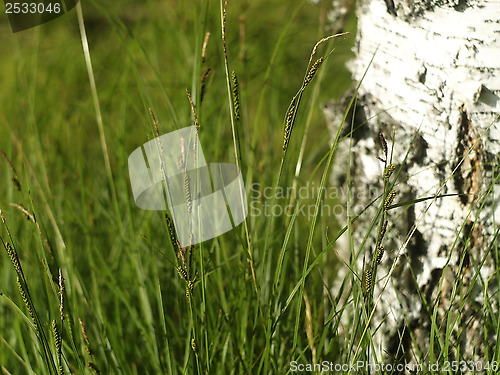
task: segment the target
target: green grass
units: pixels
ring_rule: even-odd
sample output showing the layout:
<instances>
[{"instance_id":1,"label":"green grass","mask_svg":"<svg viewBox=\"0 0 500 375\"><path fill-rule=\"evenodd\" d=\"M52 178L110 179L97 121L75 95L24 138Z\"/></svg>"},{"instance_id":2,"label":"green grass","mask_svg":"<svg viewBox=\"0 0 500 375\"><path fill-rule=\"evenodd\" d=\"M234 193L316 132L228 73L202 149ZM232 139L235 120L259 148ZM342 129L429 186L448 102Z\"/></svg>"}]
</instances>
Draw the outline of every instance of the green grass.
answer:
<instances>
[{"instance_id":1,"label":"green grass","mask_svg":"<svg viewBox=\"0 0 500 375\"><path fill-rule=\"evenodd\" d=\"M329 293L339 265L333 246L340 231L333 215L303 215L300 205L320 205L320 196L299 199L262 197L264 188L326 186L335 147L330 148L328 131L319 104L339 96L353 84L344 64L351 56L356 20L351 14L346 27L351 34L330 40L319 46L316 57L329 55L303 93L283 164L284 119L290 102L303 83L311 51L316 42L327 35L321 30L322 8L305 1L256 1L229 3L226 30L228 71L238 74L241 102L241 121L234 121L231 116L221 32L220 2L195 1L187 6L175 1L114 3L104 7L94 1L81 3L96 87L93 91L87 71L90 62L84 54L76 10L45 25L12 35L4 17L0 21L1 68L0 113L0 145L16 170L0 158L0 205L6 224L0 228L1 239L14 245L23 270L17 273L28 296L23 301L16 283L16 272L5 251L0 258L0 364L5 374L57 374L58 360L50 324L55 320L62 338L62 361L65 373L138 374L290 374L290 362L332 361L342 363L358 357L352 351L364 329L363 323L349 338L339 332L340 317L349 310L352 324L365 320L360 279L351 274L346 306ZM192 92L200 124L199 135L207 161L240 164L250 203L263 199L288 215L251 215L239 228L192 248L192 269L187 278L194 283L186 298L188 283L178 275L177 249L170 240L163 212L140 210L134 203L129 181L127 159L133 150L156 136L149 110L153 109L161 134L193 124L186 88ZM64 319L60 316L59 269L64 277ZM200 77L209 66L211 70L200 104ZM211 33L204 62L200 55L206 31ZM485 314L497 321L494 303ZM35 327L25 302L34 308ZM17 177L22 189L18 191L11 178Z\"/></svg>"}]
</instances>

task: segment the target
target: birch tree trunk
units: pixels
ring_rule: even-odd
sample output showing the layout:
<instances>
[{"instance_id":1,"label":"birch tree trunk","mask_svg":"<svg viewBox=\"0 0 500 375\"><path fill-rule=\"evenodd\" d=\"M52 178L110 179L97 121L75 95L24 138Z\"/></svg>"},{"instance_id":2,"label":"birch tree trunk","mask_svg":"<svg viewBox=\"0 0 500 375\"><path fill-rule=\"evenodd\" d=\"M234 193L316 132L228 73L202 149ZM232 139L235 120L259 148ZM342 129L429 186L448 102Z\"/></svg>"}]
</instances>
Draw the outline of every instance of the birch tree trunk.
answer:
<instances>
[{"instance_id":1,"label":"birch tree trunk","mask_svg":"<svg viewBox=\"0 0 500 375\"><path fill-rule=\"evenodd\" d=\"M495 274L498 267L498 243L497 239L500 210L498 199L500 192L499 171L500 131L498 116L500 105L500 2L484 0L470 1L358 0L358 27L355 62L350 67L355 79L360 83L355 124L360 130L340 146L333 172L334 181L345 180L345 167L349 151L353 215L382 191L383 164L375 156L382 156L378 136L381 131L386 137L396 170L401 167L396 188L399 202L441 194L457 193L461 195L427 201L389 211L385 258L378 270L374 298L377 303L372 327L380 327L373 337L379 360L398 362L419 362L418 358L429 355L432 315L441 326L439 335L451 345L447 359L485 360L485 353L494 351L496 328L485 311L498 315L498 284ZM354 250L358 251L375 211L362 215L354 230ZM333 133L338 125L338 113L347 105L346 101L325 109ZM360 270L363 255L375 242L373 233L363 250L358 265ZM434 343L436 356L444 350L439 342Z\"/></svg>"}]
</instances>

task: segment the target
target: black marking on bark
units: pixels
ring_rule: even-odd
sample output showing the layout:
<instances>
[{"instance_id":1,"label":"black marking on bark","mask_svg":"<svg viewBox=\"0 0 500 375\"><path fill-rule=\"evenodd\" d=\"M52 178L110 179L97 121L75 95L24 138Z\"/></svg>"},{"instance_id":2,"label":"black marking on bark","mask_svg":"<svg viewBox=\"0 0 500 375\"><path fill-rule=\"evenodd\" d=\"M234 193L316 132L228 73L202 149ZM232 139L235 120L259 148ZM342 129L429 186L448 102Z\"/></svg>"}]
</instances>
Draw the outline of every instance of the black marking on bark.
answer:
<instances>
[{"instance_id":1,"label":"black marking on bark","mask_svg":"<svg viewBox=\"0 0 500 375\"><path fill-rule=\"evenodd\" d=\"M428 247L428 245L423 236L421 232L417 229L415 231L409 244L409 250L411 257L415 259L417 257L426 255L426 251ZM413 219L414 217L414 212L413 214Z\"/></svg>"},{"instance_id":2,"label":"black marking on bark","mask_svg":"<svg viewBox=\"0 0 500 375\"><path fill-rule=\"evenodd\" d=\"M471 204L477 197L479 193L481 182L481 170L482 156L480 139L476 135L463 104L460 108L460 118L457 136L456 160L453 166L453 170L457 169L454 178L455 189L459 192L460 201L464 205Z\"/></svg>"},{"instance_id":3,"label":"black marking on bark","mask_svg":"<svg viewBox=\"0 0 500 375\"><path fill-rule=\"evenodd\" d=\"M431 271L431 273L429 279L429 281L425 284L424 289L424 294L426 298L427 301L431 301L432 305L429 307L432 309L435 302L436 302L433 297L433 293L435 289L439 287L439 282L443 273L443 269L441 268L436 268Z\"/></svg>"},{"instance_id":4,"label":"black marking on bark","mask_svg":"<svg viewBox=\"0 0 500 375\"><path fill-rule=\"evenodd\" d=\"M418 136L417 134L413 143L412 152L413 153L411 162L412 161L419 165L423 165L425 157L427 156L427 152L428 144L424 138L420 135L418 133Z\"/></svg>"},{"instance_id":5,"label":"black marking on bark","mask_svg":"<svg viewBox=\"0 0 500 375\"><path fill-rule=\"evenodd\" d=\"M423 71L420 72L418 78L419 82L423 84L425 84L426 80L427 69L428 68L424 67Z\"/></svg>"},{"instance_id":6,"label":"black marking on bark","mask_svg":"<svg viewBox=\"0 0 500 375\"><path fill-rule=\"evenodd\" d=\"M396 13L395 5L393 0L385 0L386 5L388 13L394 16L397 16L397 11Z\"/></svg>"},{"instance_id":7,"label":"black marking on bark","mask_svg":"<svg viewBox=\"0 0 500 375\"><path fill-rule=\"evenodd\" d=\"M459 126L458 137L458 142L456 152L457 158L457 162L453 169L460 166L458 165L462 163L461 158L465 153L465 137L469 130L470 122L465 111L461 111ZM460 171L458 170L454 177L455 186L459 193L463 193L464 182L464 178ZM465 194L461 194L460 197L462 204L467 204L468 200L467 196Z\"/></svg>"},{"instance_id":8,"label":"black marking on bark","mask_svg":"<svg viewBox=\"0 0 500 375\"><path fill-rule=\"evenodd\" d=\"M457 4L453 7L456 11L460 12L464 12L469 6L466 0L459 0Z\"/></svg>"},{"instance_id":9,"label":"black marking on bark","mask_svg":"<svg viewBox=\"0 0 500 375\"><path fill-rule=\"evenodd\" d=\"M351 137L356 141L368 138L370 131L368 124L365 106L369 104L365 96L358 98L358 99L349 109L341 132L340 137ZM354 90L350 90L337 101L328 103L323 106L326 111L333 111L338 114L337 118L342 119L354 94Z\"/></svg>"},{"instance_id":10,"label":"black marking on bark","mask_svg":"<svg viewBox=\"0 0 500 375\"><path fill-rule=\"evenodd\" d=\"M497 103L500 99L500 97L498 96L493 92L484 86L482 86L479 94L478 101L485 104L491 107L496 107Z\"/></svg>"},{"instance_id":11,"label":"black marking on bark","mask_svg":"<svg viewBox=\"0 0 500 375\"><path fill-rule=\"evenodd\" d=\"M493 167L496 166L500 165L500 155L498 154L494 154L485 150L483 152L483 164L482 164L485 171L489 172L493 171Z\"/></svg>"}]
</instances>

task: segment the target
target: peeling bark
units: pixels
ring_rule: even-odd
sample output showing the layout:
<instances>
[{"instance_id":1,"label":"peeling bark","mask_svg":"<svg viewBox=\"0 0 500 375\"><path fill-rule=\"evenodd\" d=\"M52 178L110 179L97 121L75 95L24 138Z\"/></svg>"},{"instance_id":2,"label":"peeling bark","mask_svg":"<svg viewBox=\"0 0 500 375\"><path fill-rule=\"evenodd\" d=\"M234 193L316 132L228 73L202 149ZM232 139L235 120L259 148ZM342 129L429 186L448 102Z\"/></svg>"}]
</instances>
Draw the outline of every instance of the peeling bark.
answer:
<instances>
[{"instance_id":1,"label":"peeling bark","mask_svg":"<svg viewBox=\"0 0 500 375\"><path fill-rule=\"evenodd\" d=\"M485 297L495 301L491 308L498 314L496 283L484 283L498 269L493 251L498 251L497 233L500 216L499 204L493 200L500 194L499 170L500 126L498 119L500 100L500 5L497 1L479 0L475 1L359 0L358 5L358 31L355 60L350 67L355 79L360 81L367 70L360 87L354 124L360 126L359 131L340 145L332 175L333 183L338 184L346 180L346 161L350 153L352 206L362 208L375 197L375 191L382 192L383 164L374 157L381 154L377 136L381 131L389 141L393 162L400 171L396 188L400 202L438 194L455 193L460 195L419 203L410 207L390 211L386 257L378 271L374 299L380 298L373 321L373 327L381 326L374 336L378 357L397 362L419 362L417 352L422 356L429 352L431 316L436 307L438 323L454 322L452 332L441 331L442 336L449 335L453 344L451 357L469 360L485 360L485 352L493 350L495 327L484 316ZM334 134L351 93L339 103L328 103L325 107L326 119ZM354 244L359 247L375 212L372 208L354 225ZM360 270L364 253L369 253L375 242L374 232L359 259ZM347 249L344 244L343 255L348 259ZM392 275L384 289L387 274Z\"/></svg>"}]
</instances>

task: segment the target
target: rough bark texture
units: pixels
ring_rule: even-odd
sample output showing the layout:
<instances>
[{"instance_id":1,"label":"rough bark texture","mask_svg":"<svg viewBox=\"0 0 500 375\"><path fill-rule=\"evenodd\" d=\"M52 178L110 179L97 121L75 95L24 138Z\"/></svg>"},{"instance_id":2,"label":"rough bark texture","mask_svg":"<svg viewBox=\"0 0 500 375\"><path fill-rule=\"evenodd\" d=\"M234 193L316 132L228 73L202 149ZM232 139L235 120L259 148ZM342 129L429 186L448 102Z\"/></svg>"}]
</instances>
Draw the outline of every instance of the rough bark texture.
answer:
<instances>
[{"instance_id":1,"label":"rough bark texture","mask_svg":"<svg viewBox=\"0 0 500 375\"><path fill-rule=\"evenodd\" d=\"M354 208L363 207L382 191L383 164L374 157L382 154L377 137L379 131L385 134L392 152L393 163L401 170L396 188L399 192L396 201L406 201L435 194L460 193L460 197L450 197L419 203L411 207L392 210L390 214L385 258L377 274L375 301L380 297L372 327L380 327L374 337L379 359L410 362L429 353L430 322L433 309L437 306L437 321L443 325L441 336L449 335L452 344L451 355L461 359L484 360L486 351L492 352L495 340L493 323L484 319L485 298L497 302L497 282L487 282L497 268L494 251L498 251L498 243L494 237L500 218L500 206L493 201L500 193L499 171L500 127L497 118L500 107L500 3L496 1L435 1L359 0L357 12L359 21L356 48L356 59L351 67L355 79L361 82L355 125L364 123L352 137L352 147L346 146L348 139L340 147L332 178L338 183L345 179L347 153L351 152L351 189ZM347 103L330 103L324 108L333 132L339 124L338 115ZM373 216L373 209L356 224L354 243L358 248ZM374 242L373 237L364 247L369 250ZM449 322L453 322L452 332L445 332ZM434 349L438 352L443 349L437 343ZM487 307L498 313L498 306Z\"/></svg>"}]
</instances>

